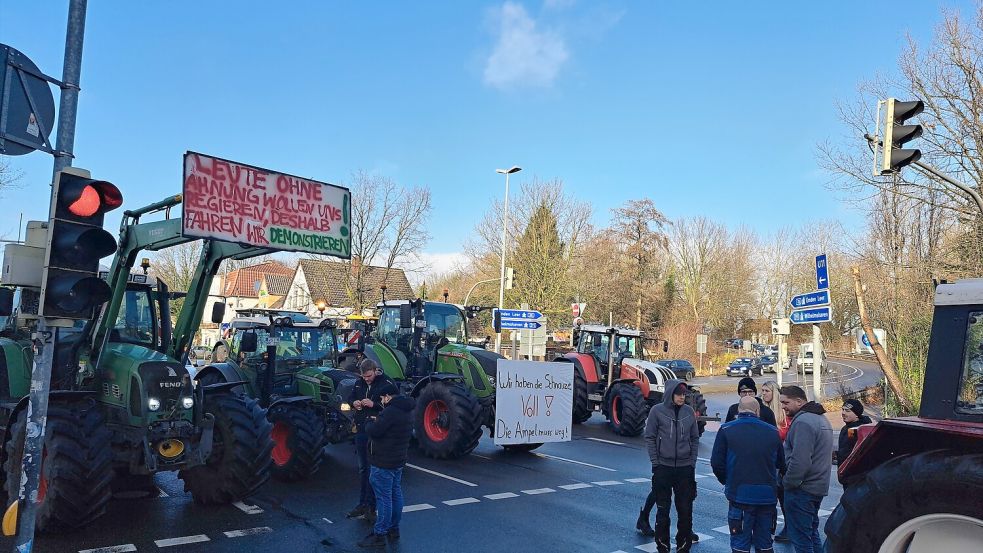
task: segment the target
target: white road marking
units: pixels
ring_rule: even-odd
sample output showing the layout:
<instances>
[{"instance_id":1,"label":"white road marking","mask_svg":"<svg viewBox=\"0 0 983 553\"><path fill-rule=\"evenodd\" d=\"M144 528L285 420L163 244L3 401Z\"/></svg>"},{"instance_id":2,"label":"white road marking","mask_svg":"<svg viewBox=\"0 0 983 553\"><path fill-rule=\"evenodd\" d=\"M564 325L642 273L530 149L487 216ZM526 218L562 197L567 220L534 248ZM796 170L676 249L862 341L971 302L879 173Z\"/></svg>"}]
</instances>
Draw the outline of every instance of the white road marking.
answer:
<instances>
[{"instance_id":1,"label":"white road marking","mask_svg":"<svg viewBox=\"0 0 983 553\"><path fill-rule=\"evenodd\" d=\"M818 512L819 517L825 517L830 515L831 513L831 511L820 509Z\"/></svg>"},{"instance_id":2,"label":"white road marking","mask_svg":"<svg viewBox=\"0 0 983 553\"><path fill-rule=\"evenodd\" d=\"M521 490L523 494L531 495L535 495L555 492L555 490L551 488L538 488L540 489Z\"/></svg>"},{"instance_id":3,"label":"white road marking","mask_svg":"<svg viewBox=\"0 0 983 553\"><path fill-rule=\"evenodd\" d=\"M510 498L519 497L517 494L510 492L504 492L506 493L501 493L485 495L484 497L491 500L497 500Z\"/></svg>"},{"instance_id":4,"label":"white road marking","mask_svg":"<svg viewBox=\"0 0 983 553\"><path fill-rule=\"evenodd\" d=\"M406 506L403 507L403 513L407 513L412 512L432 509L436 509L433 505L425 503L423 504L418 504Z\"/></svg>"},{"instance_id":5,"label":"white road marking","mask_svg":"<svg viewBox=\"0 0 983 553\"><path fill-rule=\"evenodd\" d=\"M77 553L124 553L137 551L135 545L131 544L124 544L122 545L118 545L91 549L81 550Z\"/></svg>"},{"instance_id":6,"label":"white road marking","mask_svg":"<svg viewBox=\"0 0 983 553\"><path fill-rule=\"evenodd\" d=\"M224 532L225 535L230 538L247 536L273 532L271 527L256 527L254 528L240 530L228 531Z\"/></svg>"},{"instance_id":7,"label":"white road marking","mask_svg":"<svg viewBox=\"0 0 983 553\"><path fill-rule=\"evenodd\" d=\"M170 496L162 489L158 488L159 492L158 498L165 498Z\"/></svg>"},{"instance_id":8,"label":"white road marking","mask_svg":"<svg viewBox=\"0 0 983 553\"><path fill-rule=\"evenodd\" d=\"M532 453L538 457L552 459L576 464L613 472L617 472L617 470L612 468L605 467L584 462L565 458L541 453Z\"/></svg>"},{"instance_id":9,"label":"white road marking","mask_svg":"<svg viewBox=\"0 0 983 553\"><path fill-rule=\"evenodd\" d=\"M627 478L629 479L625 479L625 481L633 483L646 483L650 482L651 478Z\"/></svg>"},{"instance_id":10,"label":"white road marking","mask_svg":"<svg viewBox=\"0 0 983 553\"><path fill-rule=\"evenodd\" d=\"M649 543L637 546L635 548L642 551L649 553L655 553L657 550L657 546L654 541Z\"/></svg>"},{"instance_id":11,"label":"white road marking","mask_svg":"<svg viewBox=\"0 0 983 553\"><path fill-rule=\"evenodd\" d=\"M624 443L616 441L590 437L585 438L585 439L598 442L610 444L615 445L627 445Z\"/></svg>"},{"instance_id":12,"label":"white road marking","mask_svg":"<svg viewBox=\"0 0 983 553\"><path fill-rule=\"evenodd\" d=\"M574 490L588 488L594 487L590 484L584 483L577 483L573 484L561 485L559 487L565 490Z\"/></svg>"},{"instance_id":13,"label":"white road marking","mask_svg":"<svg viewBox=\"0 0 983 553\"><path fill-rule=\"evenodd\" d=\"M491 458L483 455L477 454L472 452L470 455L476 457L483 459L489 460L493 460Z\"/></svg>"},{"instance_id":14,"label":"white road marking","mask_svg":"<svg viewBox=\"0 0 983 553\"><path fill-rule=\"evenodd\" d=\"M211 540L207 535L193 535L183 537L155 540L155 544L160 548L194 543L207 542Z\"/></svg>"},{"instance_id":15,"label":"white road marking","mask_svg":"<svg viewBox=\"0 0 983 553\"><path fill-rule=\"evenodd\" d=\"M423 472L444 478L467 486L473 487L477 487L477 484L460 479L435 471L418 466L413 464L407 463L406 466Z\"/></svg>"},{"instance_id":16,"label":"white road marking","mask_svg":"<svg viewBox=\"0 0 983 553\"><path fill-rule=\"evenodd\" d=\"M332 521L326 518L322 518L322 520L323 520L329 524L335 524Z\"/></svg>"},{"instance_id":17,"label":"white road marking","mask_svg":"<svg viewBox=\"0 0 983 553\"><path fill-rule=\"evenodd\" d=\"M711 475L702 474L699 474L695 475L696 480L697 479L706 478L710 476Z\"/></svg>"},{"instance_id":18,"label":"white road marking","mask_svg":"<svg viewBox=\"0 0 983 553\"><path fill-rule=\"evenodd\" d=\"M241 501L238 501L231 504L241 510L247 514L259 514L264 512L263 509L255 505L250 505L246 504Z\"/></svg>"},{"instance_id":19,"label":"white road marking","mask_svg":"<svg viewBox=\"0 0 983 553\"><path fill-rule=\"evenodd\" d=\"M623 482L619 481L615 481L611 480L612 481L595 481L591 483L598 486L606 486L623 485Z\"/></svg>"},{"instance_id":20,"label":"white road marking","mask_svg":"<svg viewBox=\"0 0 983 553\"><path fill-rule=\"evenodd\" d=\"M696 533L699 538L700 538L700 542L703 542L714 539L714 536L703 534L698 532Z\"/></svg>"},{"instance_id":21,"label":"white road marking","mask_svg":"<svg viewBox=\"0 0 983 553\"><path fill-rule=\"evenodd\" d=\"M730 535L730 529L728 525L724 525L724 526L717 527L712 529L713 531L724 534L729 535Z\"/></svg>"},{"instance_id":22,"label":"white road marking","mask_svg":"<svg viewBox=\"0 0 983 553\"><path fill-rule=\"evenodd\" d=\"M443 501L443 503L449 506L455 506L459 505L475 503L479 503L480 501L479 499L472 497L462 498Z\"/></svg>"}]
</instances>

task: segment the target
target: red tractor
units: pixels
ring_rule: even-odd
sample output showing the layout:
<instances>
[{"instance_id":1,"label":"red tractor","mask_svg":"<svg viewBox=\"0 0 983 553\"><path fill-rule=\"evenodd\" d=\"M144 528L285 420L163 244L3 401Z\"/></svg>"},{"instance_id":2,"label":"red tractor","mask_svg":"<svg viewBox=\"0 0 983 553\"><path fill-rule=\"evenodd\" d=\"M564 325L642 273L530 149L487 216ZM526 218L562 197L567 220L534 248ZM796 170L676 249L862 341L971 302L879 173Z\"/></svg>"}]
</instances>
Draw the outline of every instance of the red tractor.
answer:
<instances>
[{"instance_id":1,"label":"red tractor","mask_svg":"<svg viewBox=\"0 0 983 553\"><path fill-rule=\"evenodd\" d=\"M983 278L938 285L935 294L935 308L919 416L886 419L876 424L857 427L853 452L839 465L838 478L845 488L839 504L826 523L827 550L832 553L866 553L983 551Z\"/></svg>"},{"instance_id":2,"label":"red tractor","mask_svg":"<svg viewBox=\"0 0 983 553\"><path fill-rule=\"evenodd\" d=\"M637 436L643 431L649 410L654 405L662 401L666 382L676 378L671 370L656 363L643 360L641 355L644 336L640 330L599 325L582 325L573 329L573 339L576 349L554 360L560 362L572 362L575 368L574 380L573 423L579 424L587 421L595 410L606 415L615 433L626 436ZM707 420L720 420L706 415L706 403L698 388L690 386L687 401L699 415L699 428L702 435ZM664 352L669 344L663 342Z\"/></svg>"}]
</instances>

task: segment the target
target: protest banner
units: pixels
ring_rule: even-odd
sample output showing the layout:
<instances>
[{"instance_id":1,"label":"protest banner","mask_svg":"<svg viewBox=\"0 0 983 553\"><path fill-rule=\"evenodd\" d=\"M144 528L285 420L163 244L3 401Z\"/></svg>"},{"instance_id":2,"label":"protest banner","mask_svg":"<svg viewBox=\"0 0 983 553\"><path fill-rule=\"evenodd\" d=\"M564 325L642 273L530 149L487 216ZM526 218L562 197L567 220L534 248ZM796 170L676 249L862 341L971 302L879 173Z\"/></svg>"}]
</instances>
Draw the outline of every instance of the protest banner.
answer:
<instances>
[{"instance_id":1,"label":"protest banner","mask_svg":"<svg viewBox=\"0 0 983 553\"><path fill-rule=\"evenodd\" d=\"M497 361L495 444L504 445L571 441L573 391L574 381L573 364L552 362L516 361L501 359Z\"/></svg>"},{"instance_id":2,"label":"protest banner","mask_svg":"<svg viewBox=\"0 0 983 553\"><path fill-rule=\"evenodd\" d=\"M308 252L350 259L351 241L350 224L351 194L346 188L189 151L184 157L183 212L183 234L190 237L207 238L279 250Z\"/></svg>"}]
</instances>

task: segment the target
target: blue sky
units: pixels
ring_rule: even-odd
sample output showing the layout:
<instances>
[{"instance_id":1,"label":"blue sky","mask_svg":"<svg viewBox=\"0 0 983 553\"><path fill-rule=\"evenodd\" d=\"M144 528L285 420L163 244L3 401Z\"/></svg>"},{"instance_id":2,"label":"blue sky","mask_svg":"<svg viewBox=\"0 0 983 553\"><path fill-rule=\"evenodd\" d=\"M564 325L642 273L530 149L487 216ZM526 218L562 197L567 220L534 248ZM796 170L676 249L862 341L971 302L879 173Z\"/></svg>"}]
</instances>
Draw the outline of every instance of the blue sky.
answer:
<instances>
[{"instance_id":1,"label":"blue sky","mask_svg":"<svg viewBox=\"0 0 983 553\"><path fill-rule=\"evenodd\" d=\"M429 185L434 197L429 253L457 253L492 199L502 196L504 185L495 167L523 166L513 184L535 177L562 179L573 194L594 204L594 221L603 224L614 206L647 195L671 218L703 214L764 233L805 220L832 218L856 228L860 216L823 187L828 179L816 163L815 144L843 139L834 102L855 97L858 81L893 70L907 32L922 43L929 41L945 7L972 16L972 2L631 2L568 0L497 2L132 2L100 0L89 3L74 164L119 185L129 206L145 205L181 190L181 155L188 149L339 184L359 169L378 172L407 185ZM22 50L46 73L60 78L68 1L0 1L0 42ZM51 156L37 152L7 160L24 174L20 189L4 192L0 235L16 236L18 212L30 219L46 218Z\"/></svg>"}]
</instances>

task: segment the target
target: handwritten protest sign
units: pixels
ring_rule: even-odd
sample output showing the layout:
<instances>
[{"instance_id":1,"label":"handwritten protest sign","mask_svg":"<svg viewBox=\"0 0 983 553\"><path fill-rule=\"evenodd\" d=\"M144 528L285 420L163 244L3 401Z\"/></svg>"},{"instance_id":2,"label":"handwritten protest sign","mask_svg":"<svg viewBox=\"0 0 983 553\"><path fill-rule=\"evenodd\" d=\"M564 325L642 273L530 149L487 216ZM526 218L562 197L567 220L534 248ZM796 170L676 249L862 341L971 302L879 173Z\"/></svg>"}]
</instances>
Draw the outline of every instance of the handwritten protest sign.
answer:
<instances>
[{"instance_id":1,"label":"handwritten protest sign","mask_svg":"<svg viewBox=\"0 0 983 553\"><path fill-rule=\"evenodd\" d=\"M188 151L184 157L183 216L183 235L192 237L209 238L279 250L300 251L350 258L351 241L350 230L350 191L345 188Z\"/></svg>"},{"instance_id":2,"label":"handwritten protest sign","mask_svg":"<svg viewBox=\"0 0 983 553\"><path fill-rule=\"evenodd\" d=\"M574 371L572 363L552 362L514 361L501 359L497 362L495 444L502 445L569 441L571 436Z\"/></svg>"}]
</instances>

